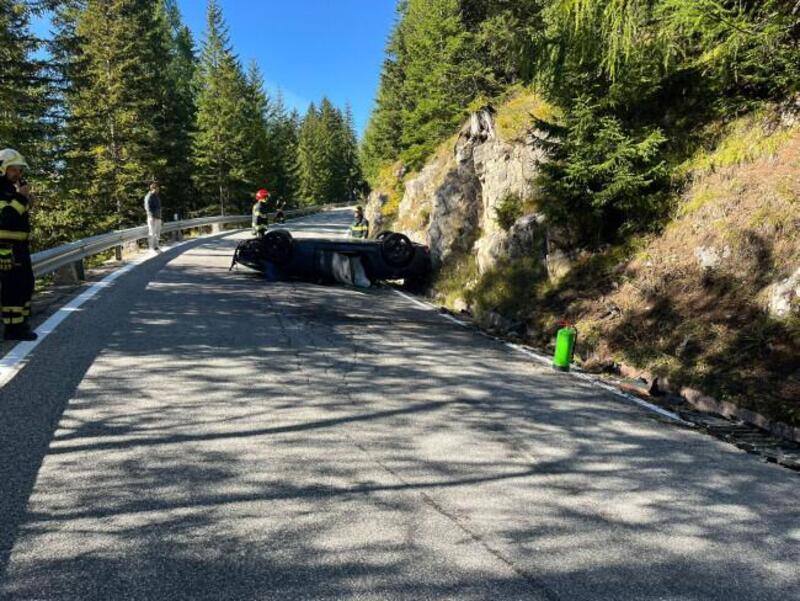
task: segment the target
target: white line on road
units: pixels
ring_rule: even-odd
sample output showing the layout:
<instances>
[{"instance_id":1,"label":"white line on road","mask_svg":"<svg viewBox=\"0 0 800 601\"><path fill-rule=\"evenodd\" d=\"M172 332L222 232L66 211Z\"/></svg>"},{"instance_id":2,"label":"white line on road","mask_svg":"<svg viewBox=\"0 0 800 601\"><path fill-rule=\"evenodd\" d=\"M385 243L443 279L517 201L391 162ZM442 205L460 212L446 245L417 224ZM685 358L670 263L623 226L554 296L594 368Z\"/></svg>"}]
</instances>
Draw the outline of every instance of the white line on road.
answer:
<instances>
[{"instance_id":1,"label":"white line on road","mask_svg":"<svg viewBox=\"0 0 800 601\"><path fill-rule=\"evenodd\" d=\"M687 426L692 425L675 413L626 393L592 375L579 371L571 371L570 375L609 392L619 398L632 402L645 409ZM442 313L436 306L422 301L399 290L392 288L395 293L423 309L434 311L442 317L467 329L469 324L446 313ZM502 342L506 347L525 355L544 365L552 366L552 360L530 348L509 342Z\"/></svg>"},{"instance_id":2,"label":"white line on road","mask_svg":"<svg viewBox=\"0 0 800 601\"><path fill-rule=\"evenodd\" d=\"M436 311L441 317L458 325L465 328L469 327L469 324L446 313L441 313L435 306L421 301L395 288L391 288L395 293L423 309Z\"/></svg>"},{"instance_id":3,"label":"white line on road","mask_svg":"<svg viewBox=\"0 0 800 601\"><path fill-rule=\"evenodd\" d=\"M30 342L23 342L15 346L0 362L0 388L6 386L24 367L27 363L26 359L35 348L40 344L68 317L97 294L101 290L108 287L115 280L131 270L144 260L139 259L115 271L102 280L94 284L67 304L59 309L37 329L38 340Z\"/></svg>"},{"instance_id":4,"label":"white line on road","mask_svg":"<svg viewBox=\"0 0 800 601\"><path fill-rule=\"evenodd\" d=\"M149 252L134 260L95 283L58 310L36 329L39 338L35 341L19 343L6 355L0 361L0 389L9 384L27 364L29 355L66 319L72 314L80 310L81 306L90 300L102 290L109 287L115 280L140 265L160 255ZM202 238L216 236L220 234L210 234L185 241L163 249L168 252Z\"/></svg>"},{"instance_id":5,"label":"white line on road","mask_svg":"<svg viewBox=\"0 0 800 601\"><path fill-rule=\"evenodd\" d=\"M102 280L92 285L81 294L56 312L36 330L38 337L36 341L19 343L6 355L0 359L0 390L15 378L27 363L27 359L33 350L37 347L71 314L78 311L80 307L94 297L101 290L108 287L114 281L137 266L159 255L147 253L107 276ZM220 236L220 233L212 233L183 241L163 250L173 250L200 239ZM243 230L232 230L223 233L223 235L231 235ZM298 224L298 219L289 219L286 223Z\"/></svg>"}]
</instances>

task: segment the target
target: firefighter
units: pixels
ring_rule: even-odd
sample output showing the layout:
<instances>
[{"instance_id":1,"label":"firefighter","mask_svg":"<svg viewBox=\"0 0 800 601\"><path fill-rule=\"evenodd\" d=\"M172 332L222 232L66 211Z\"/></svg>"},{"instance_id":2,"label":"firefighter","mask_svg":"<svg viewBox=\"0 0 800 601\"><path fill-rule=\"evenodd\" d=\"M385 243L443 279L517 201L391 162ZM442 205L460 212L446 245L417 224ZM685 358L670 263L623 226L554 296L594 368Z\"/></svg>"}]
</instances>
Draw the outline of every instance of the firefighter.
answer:
<instances>
[{"instance_id":1,"label":"firefighter","mask_svg":"<svg viewBox=\"0 0 800 601\"><path fill-rule=\"evenodd\" d=\"M265 189L261 189L255 194L256 201L252 210L252 226L254 235L260 238L264 236L268 229L268 216L269 210L268 206L269 192Z\"/></svg>"},{"instance_id":2,"label":"firefighter","mask_svg":"<svg viewBox=\"0 0 800 601\"><path fill-rule=\"evenodd\" d=\"M354 212L354 221L350 229L350 237L358 239L367 239L369 235L369 222L364 216L363 207L357 206Z\"/></svg>"},{"instance_id":3,"label":"firefighter","mask_svg":"<svg viewBox=\"0 0 800 601\"><path fill-rule=\"evenodd\" d=\"M28 166L23 156L14 149L0 150L0 298L5 340L32 341L37 340L37 335L30 329L31 303L35 282L32 267L29 243L31 232L29 208L31 203L31 195L27 183L23 177L23 172Z\"/></svg>"}]
</instances>

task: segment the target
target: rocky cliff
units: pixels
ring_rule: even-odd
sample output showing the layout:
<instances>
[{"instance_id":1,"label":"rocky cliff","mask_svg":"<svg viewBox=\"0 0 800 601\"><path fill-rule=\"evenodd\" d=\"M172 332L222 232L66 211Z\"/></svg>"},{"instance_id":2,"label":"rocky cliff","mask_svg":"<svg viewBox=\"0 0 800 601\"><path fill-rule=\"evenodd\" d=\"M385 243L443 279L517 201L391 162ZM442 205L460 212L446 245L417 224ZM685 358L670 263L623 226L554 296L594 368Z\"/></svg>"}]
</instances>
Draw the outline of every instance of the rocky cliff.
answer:
<instances>
[{"instance_id":1,"label":"rocky cliff","mask_svg":"<svg viewBox=\"0 0 800 601\"><path fill-rule=\"evenodd\" d=\"M442 267L454 256L474 255L479 275L489 272L501 258L516 257L533 253L545 257L546 232L533 204L533 181L541 154L533 145L530 132L518 132L509 139L500 135L497 126L497 115L493 107L484 107L473 114L457 136L442 146L436 156L417 174L406 179L404 195L390 226L430 247L435 266ZM388 226L382 214L390 196L379 190L372 193L367 210L372 222ZM504 228L498 220L498 213L504 205L510 206L517 214Z\"/></svg>"}]
</instances>

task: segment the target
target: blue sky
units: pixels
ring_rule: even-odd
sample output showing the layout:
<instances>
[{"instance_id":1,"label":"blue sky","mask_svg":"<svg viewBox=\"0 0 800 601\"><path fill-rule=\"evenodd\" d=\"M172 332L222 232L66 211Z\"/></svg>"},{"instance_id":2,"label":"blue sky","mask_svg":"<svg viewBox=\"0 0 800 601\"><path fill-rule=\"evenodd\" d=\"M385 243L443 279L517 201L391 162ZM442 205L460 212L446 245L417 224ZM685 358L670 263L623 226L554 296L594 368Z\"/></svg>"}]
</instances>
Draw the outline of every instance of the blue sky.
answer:
<instances>
[{"instance_id":1,"label":"blue sky","mask_svg":"<svg viewBox=\"0 0 800 601\"><path fill-rule=\"evenodd\" d=\"M219 0L229 27L232 45L244 66L254 59L260 64L269 92L282 91L287 105L304 114L310 102L317 102L326 95L339 107L350 101L359 135L363 133L376 95L386 42L395 23L396 0ZM178 0L184 20L194 33L198 51L206 28L206 0ZM39 35L45 35L50 25L46 20L36 20L32 25Z\"/></svg>"},{"instance_id":2,"label":"blue sky","mask_svg":"<svg viewBox=\"0 0 800 601\"><path fill-rule=\"evenodd\" d=\"M347 101L351 103L359 133L363 132L376 94L385 45L395 20L396 0L220 0L235 50L245 65L254 58L259 63L270 90L281 88L288 104L304 113L310 102L317 102L325 95L342 108ZM205 28L205 0L178 0L185 21L194 32L199 46Z\"/></svg>"}]
</instances>

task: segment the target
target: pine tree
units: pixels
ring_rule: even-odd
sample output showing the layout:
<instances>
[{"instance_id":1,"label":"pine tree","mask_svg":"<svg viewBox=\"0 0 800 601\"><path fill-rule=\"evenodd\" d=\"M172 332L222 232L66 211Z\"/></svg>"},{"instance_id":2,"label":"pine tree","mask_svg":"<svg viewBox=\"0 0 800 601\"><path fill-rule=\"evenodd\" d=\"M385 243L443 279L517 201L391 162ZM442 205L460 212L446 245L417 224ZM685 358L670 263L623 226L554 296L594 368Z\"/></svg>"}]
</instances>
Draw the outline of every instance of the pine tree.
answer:
<instances>
[{"instance_id":1,"label":"pine tree","mask_svg":"<svg viewBox=\"0 0 800 601\"><path fill-rule=\"evenodd\" d=\"M320 107L320 119L318 137L320 146L319 150L322 163L322 167L319 178L320 195L322 203L340 202L346 198L345 182L348 168L344 159L344 151L343 118L341 112L337 110L328 98L323 98Z\"/></svg>"},{"instance_id":2,"label":"pine tree","mask_svg":"<svg viewBox=\"0 0 800 601\"><path fill-rule=\"evenodd\" d=\"M34 54L40 47L40 42L31 35L29 25L32 12L30 4L12 0L0 0L0 148L14 147L30 158L32 166L39 164L42 153L42 138L47 134L45 118L50 102L47 76L41 63L34 59ZM40 163L36 168L41 169Z\"/></svg>"},{"instance_id":3,"label":"pine tree","mask_svg":"<svg viewBox=\"0 0 800 601\"><path fill-rule=\"evenodd\" d=\"M270 179L268 185L274 199L280 203L286 203L288 207L297 204L298 200L298 140L300 124L300 118L296 110L288 114L282 94L278 93L273 104L268 123L268 159Z\"/></svg>"},{"instance_id":4,"label":"pine tree","mask_svg":"<svg viewBox=\"0 0 800 601\"><path fill-rule=\"evenodd\" d=\"M410 166L419 167L438 142L456 129L465 114L467 105L481 91L474 74L481 70L474 52L475 46L471 36L462 25L459 0L409 0L401 25L404 51L403 106L402 116L403 130L401 139L403 150L402 157Z\"/></svg>"},{"instance_id":5,"label":"pine tree","mask_svg":"<svg viewBox=\"0 0 800 601\"><path fill-rule=\"evenodd\" d=\"M248 169L246 179L252 190L266 186L269 187L275 180L271 158L274 149L270 148L269 126L268 122L274 118L271 103L264 89L264 79L256 61L251 61L246 78L245 114L248 124L248 157L247 161Z\"/></svg>"},{"instance_id":6,"label":"pine tree","mask_svg":"<svg viewBox=\"0 0 800 601\"><path fill-rule=\"evenodd\" d=\"M374 109L370 117L361 147L361 158L367 178L373 180L377 175L382 165L393 162L398 158L400 153L403 128L402 113L402 72L398 65L392 59L387 59L384 64L378 96Z\"/></svg>"},{"instance_id":7,"label":"pine tree","mask_svg":"<svg viewBox=\"0 0 800 601\"><path fill-rule=\"evenodd\" d=\"M206 39L203 45L197 76L197 130L194 137L195 182L203 199L217 198L219 210L223 215L231 210L245 210L250 203L248 176L252 174L251 155L249 151L247 108L246 103L247 83L240 64L231 48L229 36L222 12L216 0L209 0Z\"/></svg>"},{"instance_id":8,"label":"pine tree","mask_svg":"<svg viewBox=\"0 0 800 601\"><path fill-rule=\"evenodd\" d=\"M368 126L362 150L362 157L369 177L374 178L381 165L399 157L412 167L419 167L438 143L458 126L470 102L486 88L486 70L478 59L479 46L474 34L468 31L462 21L462 8L458 0L408 0L399 4L399 19L389 43L375 110Z\"/></svg>"},{"instance_id":9,"label":"pine tree","mask_svg":"<svg viewBox=\"0 0 800 601\"><path fill-rule=\"evenodd\" d=\"M178 213L185 214L196 207L197 197L193 184L192 139L196 112L194 83L196 64L193 38L189 29L183 23L175 0L163 0L157 7L156 20L163 46L169 49L162 84L158 147L159 154L166 160L158 177L162 185L164 203Z\"/></svg>"},{"instance_id":10,"label":"pine tree","mask_svg":"<svg viewBox=\"0 0 800 601\"><path fill-rule=\"evenodd\" d=\"M366 188L360 160L358 139L356 133L352 109L348 102L345 109L342 132L342 158L345 194L344 198L350 202L356 202L358 198L366 192Z\"/></svg>"},{"instance_id":11,"label":"pine tree","mask_svg":"<svg viewBox=\"0 0 800 601\"><path fill-rule=\"evenodd\" d=\"M321 116L314 103L312 103L303 119L299 130L298 143L298 174L299 192L302 204L311 205L324 202L327 191L327 184L331 177L325 159L325 154L322 137Z\"/></svg>"},{"instance_id":12,"label":"pine tree","mask_svg":"<svg viewBox=\"0 0 800 601\"><path fill-rule=\"evenodd\" d=\"M165 57L169 54L156 22L156 2L152 0L87 0L85 8L79 13L75 31L80 40L80 62L84 76L70 88L67 97L67 108L70 120L68 132L73 139L74 148L66 157L76 166L69 175L81 179L70 183L85 201L92 203L94 213L110 217L103 226L122 225L141 221L141 198L148 182L164 168L167 159L159 154L159 120L164 82L160 79L165 71Z\"/></svg>"},{"instance_id":13,"label":"pine tree","mask_svg":"<svg viewBox=\"0 0 800 601\"><path fill-rule=\"evenodd\" d=\"M384 61L380 79L380 85L374 109L370 117L361 147L361 159L367 178L373 181L376 177L382 165L393 162L397 159L402 148L403 120L403 103L404 61L406 54L404 48L403 28L398 25L392 33L387 49L387 57Z\"/></svg>"}]
</instances>

